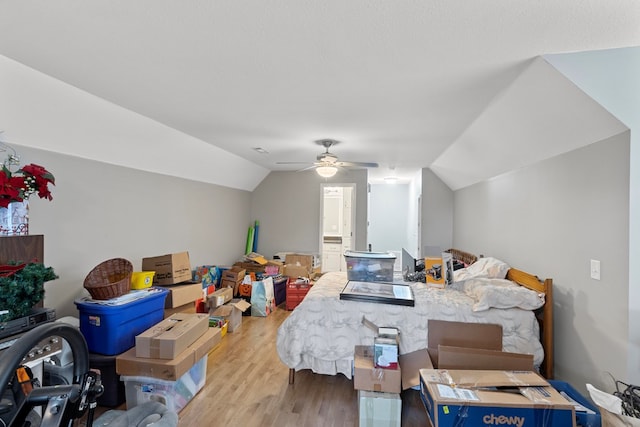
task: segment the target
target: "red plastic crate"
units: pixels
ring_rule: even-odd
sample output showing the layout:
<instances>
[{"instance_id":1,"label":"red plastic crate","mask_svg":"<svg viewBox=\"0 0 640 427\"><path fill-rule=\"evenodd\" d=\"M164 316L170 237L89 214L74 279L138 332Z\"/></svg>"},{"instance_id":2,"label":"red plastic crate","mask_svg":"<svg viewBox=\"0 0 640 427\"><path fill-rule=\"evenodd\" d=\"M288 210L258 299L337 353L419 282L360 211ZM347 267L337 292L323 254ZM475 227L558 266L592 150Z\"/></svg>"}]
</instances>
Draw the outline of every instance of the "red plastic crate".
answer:
<instances>
[{"instance_id":1,"label":"red plastic crate","mask_svg":"<svg viewBox=\"0 0 640 427\"><path fill-rule=\"evenodd\" d=\"M296 306L300 304L314 283L299 283L294 280L289 279L286 289L286 310L293 310Z\"/></svg>"}]
</instances>

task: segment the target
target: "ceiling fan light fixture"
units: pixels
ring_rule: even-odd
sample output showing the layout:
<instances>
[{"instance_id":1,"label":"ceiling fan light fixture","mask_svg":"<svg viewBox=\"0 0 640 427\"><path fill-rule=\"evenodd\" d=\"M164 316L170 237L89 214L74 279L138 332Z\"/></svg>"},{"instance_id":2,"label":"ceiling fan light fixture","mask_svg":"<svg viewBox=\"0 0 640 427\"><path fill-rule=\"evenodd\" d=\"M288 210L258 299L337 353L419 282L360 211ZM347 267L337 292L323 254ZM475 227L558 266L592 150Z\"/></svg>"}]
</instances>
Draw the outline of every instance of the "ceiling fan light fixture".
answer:
<instances>
[{"instance_id":1,"label":"ceiling fan light fixture","mask_svg":"<svg viewBox=\"0 0 640 427\"><path fill-rule=\"evenodd\" d=\"M316 173L317 171L318 175L324 178L329 178L334 176L337 172L337 167L333 166L320 166L316 168Z\"/></svg>"}]
</instances>

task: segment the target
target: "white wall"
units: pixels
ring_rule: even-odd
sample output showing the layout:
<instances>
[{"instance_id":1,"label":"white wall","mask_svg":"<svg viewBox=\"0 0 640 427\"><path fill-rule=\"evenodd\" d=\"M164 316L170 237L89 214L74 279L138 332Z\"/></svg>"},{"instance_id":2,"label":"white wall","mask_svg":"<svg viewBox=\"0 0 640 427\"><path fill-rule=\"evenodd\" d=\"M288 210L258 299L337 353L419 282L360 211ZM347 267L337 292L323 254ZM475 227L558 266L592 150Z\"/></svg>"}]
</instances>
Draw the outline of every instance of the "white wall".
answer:
<instances>
[{"instance_id":1,"label":"white wall","mask_svg":"<svg viewBox=\"0 0 640 427\"><path fill-rule=\"evenodd\" d=\"M4 140L17 144L157 173L163 173L184 178L250 191L267 175L268 170L238 156L83 91L0 55L0 131L5 131ZM185 152L192 153L186 157Z\"/></svg>"},{"instance_id":2,"label":"white wall","mask_svg":"<svg viewBox=\"0 0 640 427\"><path fill-rule=\"evenodd\" d=\"M141 171L29 148L16 146L25 164L33 162L44 166L53 173L56 179L52 202L30 197L30 234L43 234L45 244L44 257L45 265L53 267L60 279L46 283L45 306L56 309L58 317L78 314L73 299L85 294L82 282L91 269L104 260L116 257L124 257L132 262L136 271L141 270L141 258L189 250L192 267L205 264L229 265L239 259L244 252L247 224L249 220L251 193L244 191Z\"/></svg>"},{"instance_id":3,"label":"white wall","mask_svg":"<svg viewBox=\"0 0 640 427\"><path fill-rule=\"evenodd\" d=\"M294 251L312 253L320 253L320 217L321 183L342 184L354 183L356 196L355 250L364 250L367 242L367 170L343 170L331 179L320 178L314 171L300 172L271 172L253 193L251 201L251 221L260 220L258 251L267 257L271 257L278 252Z\"/></svg>"},{"instance_id":4,"label":"white wall","mask_svg":"<svg viewBox=\"0 0 640 427\"><path fill-rule=\"evenodd\" d=\"M640 108L640 52L640 47L625 48L551 55L546 55L545 59L569 78L574 84L585 92L631 129L629 213L629 246L628 250L629 266L629 325L640 325L640 265L636 260L640 258ZM640 327L629 327L629 353L626 382L634 384L640 383Z\"/></svg>"},{"instance_id":5,"label":"white wall","mask_svg":"<svg viewBox=\"0 0 640 427\"><path fill-rule=\"evenodd\" d=\"M378 252L387 251L392 251L400 253L402 248L407 248L409 244L407 237L409 214L407 207L409 199L409 184L370 184L369 206L370 210L369 221L369 231L368 240L371 245L372 251ZM401 259L398 255L397 260Z\"/></svg>"},{"instance_id":6,"label":"white wall","mask_svg":"<svg viewBox=\"0 0 640 427\"><path fill-rule=\"evenodd\" d=\"M568 381L586 394L585 383L589 382L604 390L611 390L613 385L608 372L621 379L626 377L628 342L628 261L627 252L629 237L629 131L614 137L455 192L454 229L454 246L478 254L497 257L517 268L554 280L555 377ZM601 260L601 281L590 279L590 259Z\"/></svg>"},{"instance_id":7,"label":"white wall","mask_svg":"<svg viewBox=\"0 0 640 427\"><path fill-rule=\"evenodd\" d=\"M414 257L418 257L421 253L421 230L420 225L422 216L420 211L421 207L422 181L422 171L417 171L409 184L409 198L407 203L408 220L406 234L407 232L407 248Z\"/></svg>"},{"instance_id":8,"label":"white wall","mask_svg":"<svg viewBox=\"0 0 640 427\"><path fill-rule=\"evenodd\" d=\"M444 250L451 248L453 243L453 208L454 204L453 191L427 167L422 170L422 196L421 254L425 255L422 251L426 246L434 246Z\"/></svg>"}]
</instances>

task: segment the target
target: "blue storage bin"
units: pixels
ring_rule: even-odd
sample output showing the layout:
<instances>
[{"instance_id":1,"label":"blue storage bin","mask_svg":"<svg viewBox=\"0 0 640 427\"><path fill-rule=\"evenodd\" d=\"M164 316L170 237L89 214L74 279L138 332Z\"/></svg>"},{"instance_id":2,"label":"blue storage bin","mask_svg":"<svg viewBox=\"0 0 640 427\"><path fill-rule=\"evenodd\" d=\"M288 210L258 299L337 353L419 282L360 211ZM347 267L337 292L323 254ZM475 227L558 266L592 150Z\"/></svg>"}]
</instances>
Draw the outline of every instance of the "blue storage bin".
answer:
<instances>
[{"instance_id":1,"label":"blue storage bin","mask_svg":"<svg viewBox=\"0 0 640 427\"><path fill-rule=\"evenodd\" d=\"M583 396L572 386L567 382L556 380L547 380L558 392L563 392L583 406L595 412L595 414L588 414L584 412L576 411L576 422L578 427L601 427L601 417L598 408L590 400Z\"/></svg>"},{"instance_id":2,"label":"blue storage bin","mask_svg":"<svg viewBox=\"0 0 640 427\"><path fill-rule=\"evenodd\" d=\"M79 311L80 329L85 338L90 352L105 355L116 355L124 352L135 346L135 336L163 320L165 300L169 291L160 287L154 287L147 290L137 291L149 294L144 297L119 305L104 305L76 300L75 303Z\"/></svg>"}]
</instances>

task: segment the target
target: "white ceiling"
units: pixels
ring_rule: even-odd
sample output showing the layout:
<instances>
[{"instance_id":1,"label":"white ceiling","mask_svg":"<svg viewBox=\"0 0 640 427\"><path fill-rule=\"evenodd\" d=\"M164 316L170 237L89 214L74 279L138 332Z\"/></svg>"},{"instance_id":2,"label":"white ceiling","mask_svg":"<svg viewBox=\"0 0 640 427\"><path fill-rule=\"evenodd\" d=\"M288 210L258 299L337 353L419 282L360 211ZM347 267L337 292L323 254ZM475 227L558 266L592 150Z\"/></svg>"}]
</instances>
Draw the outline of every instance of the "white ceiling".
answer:
<instances>
[{"instance_id":1,"label":"white ceiling","mask_svg":"<svg viewBox=\"0 0 640 427\"><path fill-rule=\"evenodd\" d=\"M540 77L525 79L532 68L548 74L534 58L546 54L614 48L640 45L640 3L636 0L605 1L599 0L470 0L248 0L242 1L198 0L173 1L163 0L39 0L0 0L0 54L90 93L272 170L292 170L296 167L277 165L278 161L313 161L323 149L313 142L324 137L343 141L331 151L345 161L379 162L380 168L369 171L373 180L392 175L411 176L422 167L431 166L454 189L473 181L449 178L456 151L471 143L496 145L480 118L502 100L499 110L510 110L506 103L512 93L533 93ZM522 110L523 114L546 109L535 103ZM562 152L558 145L567 138L558 138L549 145ZM255 153L254 146L264 148L269 154ZM517 148L504 156L522 155ZM508 129L505 139L519 130ZM470 138L472 129L482 130Z\"/></svg>"}]
</instances>

